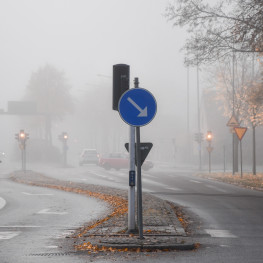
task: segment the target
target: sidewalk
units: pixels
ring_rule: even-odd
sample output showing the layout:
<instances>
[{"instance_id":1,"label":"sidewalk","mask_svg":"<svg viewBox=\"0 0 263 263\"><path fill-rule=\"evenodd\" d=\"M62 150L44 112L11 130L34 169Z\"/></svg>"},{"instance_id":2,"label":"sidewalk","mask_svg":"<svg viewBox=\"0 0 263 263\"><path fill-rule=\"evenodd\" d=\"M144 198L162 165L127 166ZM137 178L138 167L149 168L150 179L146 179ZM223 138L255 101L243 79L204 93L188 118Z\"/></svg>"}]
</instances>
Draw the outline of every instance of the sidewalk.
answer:
<instances>
[{"instance_id":1,"label":"sidewalk","mask_svg":"<svg viewBox=\"0 0 263 263\"><path fill-rule=\"evenodd\" d=\"M143 221L144 239L139 239L138 233L132 234L127 234L128 218L127 207L128 203L127 198L127 192L122 190L101 186L70 182L66 182L51 178L29 170L25 173L18 171L11 174L11 180L18 182L36 186L47 187L86 195L92 197L98 198L108 203L112 208L111 213L105 217L97 220L80 229L78 229L74 235L68 237L72 242L76 251L86 251L90 252L99 251L139 251L144 250L148 251L165 250L193 250L196 246L190 237L186 233L183 227L185 223L178 210L173 204L143 192Z\"/></svg>"}]
</instances>

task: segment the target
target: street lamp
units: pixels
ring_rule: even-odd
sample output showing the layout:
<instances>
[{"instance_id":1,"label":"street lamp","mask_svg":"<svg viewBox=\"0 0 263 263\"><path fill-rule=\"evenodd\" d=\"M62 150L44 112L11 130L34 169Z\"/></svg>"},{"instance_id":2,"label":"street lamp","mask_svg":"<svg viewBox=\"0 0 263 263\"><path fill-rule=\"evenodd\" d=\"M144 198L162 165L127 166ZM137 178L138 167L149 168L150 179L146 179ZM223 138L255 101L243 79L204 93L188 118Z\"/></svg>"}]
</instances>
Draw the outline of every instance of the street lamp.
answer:
<instances>
[{"instance_id":1,"label":"street lamp","mask_svg":"<svg viewBox=\"0 0 263 263\"><path fill-rule=\"evenodd\" d=\"M212 148L211 144L213 137L213 135L211 131L207 131L206 139L208 143L208 145L207 150L209 154L209 173L211 173L211 153L213 149L213 146Z\"/></svg>"}]
</instances>

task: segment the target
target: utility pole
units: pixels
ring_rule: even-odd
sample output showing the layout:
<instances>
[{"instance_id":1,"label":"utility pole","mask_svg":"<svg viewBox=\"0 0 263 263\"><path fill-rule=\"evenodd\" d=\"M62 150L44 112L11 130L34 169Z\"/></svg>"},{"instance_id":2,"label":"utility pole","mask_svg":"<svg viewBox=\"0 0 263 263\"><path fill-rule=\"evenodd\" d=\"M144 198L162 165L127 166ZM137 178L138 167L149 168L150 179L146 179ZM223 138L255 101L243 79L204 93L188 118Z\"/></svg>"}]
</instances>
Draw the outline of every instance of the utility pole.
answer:
<instances>
[{"instance_id":1,"label":"utility pole","mask_svg":"<svg viewBox=\"0 0 263 263\"><path fill-rule=\"evenodd\" d=\"M206 140L207 138L208 144L207 150L209 154L209 175L211 172L211 153L213 149L213 147L211 145L212 140L213 136L211 131L207 131Z\"/></svg>"},{"instance_id":2,"label":"utility pole","mask_svg":"<svg viewBox=\"0 0 263 263\"><path fill-rule=\"evenodd\" d=\"M197 59L197 113L198 129L198 134L201 134L200 119L200 105L199 88L199 66L198 57ZM199 169L201 172L202 168L202 154L201 150L202 140L199 140L198 145L199 161Z\"/></svg>"}]
</instances>

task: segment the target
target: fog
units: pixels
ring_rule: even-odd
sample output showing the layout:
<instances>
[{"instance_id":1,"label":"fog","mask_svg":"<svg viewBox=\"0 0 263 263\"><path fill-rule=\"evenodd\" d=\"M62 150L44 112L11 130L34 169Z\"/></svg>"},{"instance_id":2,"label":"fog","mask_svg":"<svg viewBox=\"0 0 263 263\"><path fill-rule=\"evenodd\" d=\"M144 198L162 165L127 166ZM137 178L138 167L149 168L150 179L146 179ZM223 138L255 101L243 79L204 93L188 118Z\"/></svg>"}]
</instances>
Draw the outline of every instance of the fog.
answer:
<instances>
[{"instance_id":1,"label":"fog","mask_svg":"<svg viewBox=\"0 0 263 263\"><path fill-rule=\"evenodd\" d=\"M189 128L187 124L187 71L183 63L184 58L181 50L187 34L183 30L173 27L164 16L167 1L159 0L132 0L98 0L94 1L76 0L11 0L0 2L0 29L1 53L0 66L1 70L0 81L1 92L0 107L6 113L8 101L19 101L24 99L29 81L33 72L46 65L51 65L63 73L71 87L70 92L74 102L74 112L65 116L63 120L52 123L52 144L61 152L61 143L57 136L64 131L68 132L69 160L74 165L82 148L95 148L100 152L125 151L123 143L128 142L128 126L121 119L117 111L112 111L112 65L122 63L130 65L130 86L133 87L133 78L138 77L142 88L148 89L156 97L158 110L155 119L148 125L141 128L142 141L152 141L154 145L150 158L159 162L169 161L177 164L188 163L195 165L197 161L197 145L194 141L194 134L197 130L196 96L196 69L190 68L189 119ZM34 161L43 149L39 146L32 147L34 140L43 139L43 133L29 125L31 116L8 115L2 114L1 119L2 124L0 145L1 151L5 151L11 159L16 159L20 155L17 141L15 141L14 134L23 129L31 135L28 144L28 160ZM206 113L201 110L202 133L210 129L207 119ZM225 126L224 139L228 145L231 141L231 136ZM200 97L202 97L202 77L204 73L200 71ZM223 126L228 121L223 118ZM222 160L222 150L218 154Z\"/></svg>"}]
</instances>

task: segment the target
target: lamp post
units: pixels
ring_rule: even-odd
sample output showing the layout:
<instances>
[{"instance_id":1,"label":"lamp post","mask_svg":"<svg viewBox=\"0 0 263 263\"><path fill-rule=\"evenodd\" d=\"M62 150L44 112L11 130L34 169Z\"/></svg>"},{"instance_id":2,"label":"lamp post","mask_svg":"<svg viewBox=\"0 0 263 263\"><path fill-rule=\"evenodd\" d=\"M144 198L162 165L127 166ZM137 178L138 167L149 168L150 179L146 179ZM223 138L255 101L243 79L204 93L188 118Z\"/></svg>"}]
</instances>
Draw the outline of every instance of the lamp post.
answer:
<instances>
[{"instance_id":1,"label":"lamp post","mask_svg":"<svg viewBox=\"0 0 263 263\"><path fill-rule=\"evenodd\" d=\"M208 150L209 156L209 173L211 173L211 153L213 149L213 147L211 145L212 140L213 136L211 131L207 131L206 139L208 143L207 152Z\"/></svg>"}]
</instances>

